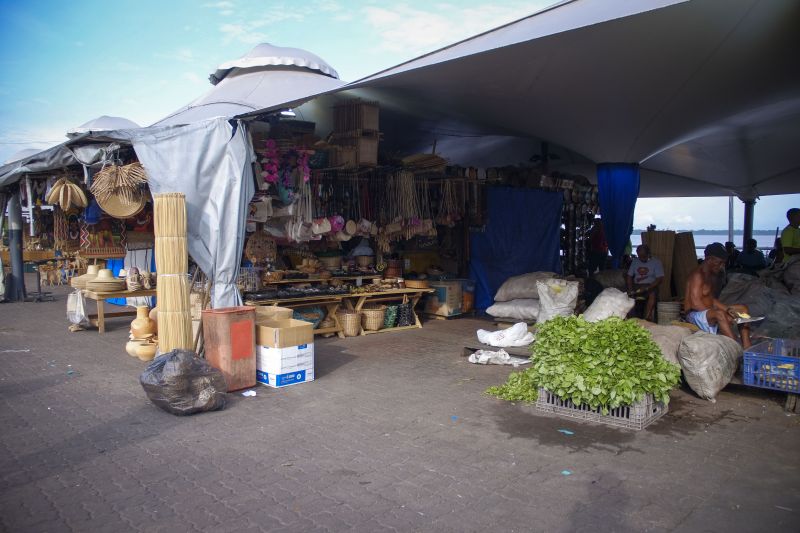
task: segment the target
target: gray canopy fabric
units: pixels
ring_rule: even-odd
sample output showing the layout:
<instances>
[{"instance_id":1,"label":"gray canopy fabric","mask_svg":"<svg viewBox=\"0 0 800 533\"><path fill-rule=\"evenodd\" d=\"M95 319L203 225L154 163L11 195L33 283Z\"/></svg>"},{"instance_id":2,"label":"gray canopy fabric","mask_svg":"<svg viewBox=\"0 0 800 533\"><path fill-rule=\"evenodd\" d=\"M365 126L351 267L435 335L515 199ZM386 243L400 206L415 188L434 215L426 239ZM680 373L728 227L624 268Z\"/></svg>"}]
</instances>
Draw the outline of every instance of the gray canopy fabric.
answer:
<instances>
[{"instance_id":1,"label":"gray canopy fabric","mask_svg":"<svg viewBox=\"0 0 800 533\"><path fill-rule=\"evenodd\" d=\"M800 3L795 0L703 0L679 1L571 0L551 7L537 14L365 78L333 92L342 97L356 96L380 101L385 142L398 142L389 135L413 137L429 147L434 139L457 138L477 139L496 135L529 139L533 147L541 139L579 156L589 178L595 178L594 164L604 162L635 162L641 164L641 196L695 196L736 194L745 200L759 195L791 193L800 191L800 152L796 148L800 132L800 68L796 67L800 41ZM527 162L532 150L526 147L508 162Z\"/></svg>"}]
</instances>

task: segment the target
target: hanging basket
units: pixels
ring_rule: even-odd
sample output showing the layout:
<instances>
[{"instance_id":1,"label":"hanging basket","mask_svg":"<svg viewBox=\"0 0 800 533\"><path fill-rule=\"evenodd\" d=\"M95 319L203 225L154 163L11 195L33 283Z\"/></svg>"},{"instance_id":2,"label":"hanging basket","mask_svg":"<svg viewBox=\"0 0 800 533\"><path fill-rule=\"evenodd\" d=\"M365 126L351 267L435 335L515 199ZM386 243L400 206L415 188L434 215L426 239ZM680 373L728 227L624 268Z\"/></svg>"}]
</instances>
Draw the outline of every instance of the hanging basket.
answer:
<instances>
[{"instance_id":1,"label":"hanging basket","mask_svg":"<svg viewBox=\"0 0 800 533\"><path fill-rule=\"evenodd\" d=\"M343 334L347 337L354 337L359 335L361 324L361 313L353 311L339 311L337 314L343 330Z\"/></svg>"},{"instance_id":2,"label":"hanging basket","mask_svg":"<svg viewBox=\"0 0 800 533\"><path fill-rule=\"evenodd\" d=\"M370 308L366 308L362 309L362 325L365 330L372 331L380 330L384 325L386 306L381 305Z\"/></svg>"}]
</instances>

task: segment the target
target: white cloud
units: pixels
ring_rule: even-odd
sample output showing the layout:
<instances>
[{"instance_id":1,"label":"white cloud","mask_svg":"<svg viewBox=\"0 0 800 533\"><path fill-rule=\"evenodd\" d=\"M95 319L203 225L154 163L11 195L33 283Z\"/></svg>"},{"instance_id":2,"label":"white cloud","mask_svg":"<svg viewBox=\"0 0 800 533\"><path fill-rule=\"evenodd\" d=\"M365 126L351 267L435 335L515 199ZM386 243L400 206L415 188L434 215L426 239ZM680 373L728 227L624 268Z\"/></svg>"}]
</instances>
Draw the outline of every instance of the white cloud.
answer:
<instances>
[{"instance_id":1,"label":"white cloud","mask_svg":"<svg viewBox=\"0 0 800 533\"><path fill-rule=\"evenodd\" d=\"M219 12L220 14L221 15L226 16L230 16L234 14L234 11L232 10L223 10Z\"/></svg>"},{"instance_id":2,"label":"white cloud","mask_svg":"<svg viewBox=\"0 0 800 533\"><path fill-rule=\"evenodd\" d=\"M221 1L217 2L212 2L204 4L204 7L214 8L221 9L230 9L234 7L233 2L227 1Z\"/></svg>"},{"instance_id":3,"label":"white cloud","mask_svg":"<svg viewBox=\"0 0 800 533\"><path fill-rule=\"evenodd\" d=\"M247 44L258 44L267 40L267 38L265 34L255 30L256 26L252 23L248 24L240 24L228 23L220 26L220 30L223 34L225 43L229 43L235 40Z\"/></svg>"},{"instance_id":4,"label":"white cloud","mask_svg":"<svg viewBox=\"0 0 800 533\"><path fill-rule=\"evenodd\" d=\"M314 2L314 6L316 10L326 12L337 12L342 10L343 8L341 4L335 0L318 0Z\"/></svg>"},{"instance_id":5,"label":"white cloud","mask_svg":"<svg viewBox=\"0 0 800 533\"><path fill-rule=\"evenodd\" d=\"M433 9L419 9L403 4L388 6L368 6L363 9L366 23L378 34L380 41L377 48L384 51L417 53L430 51L529 15L552 1L535 3L523 2L507 3L503 5L485 4L467 8L462 8L447 4L436 4Z\"/></svg>"}]
</instances>

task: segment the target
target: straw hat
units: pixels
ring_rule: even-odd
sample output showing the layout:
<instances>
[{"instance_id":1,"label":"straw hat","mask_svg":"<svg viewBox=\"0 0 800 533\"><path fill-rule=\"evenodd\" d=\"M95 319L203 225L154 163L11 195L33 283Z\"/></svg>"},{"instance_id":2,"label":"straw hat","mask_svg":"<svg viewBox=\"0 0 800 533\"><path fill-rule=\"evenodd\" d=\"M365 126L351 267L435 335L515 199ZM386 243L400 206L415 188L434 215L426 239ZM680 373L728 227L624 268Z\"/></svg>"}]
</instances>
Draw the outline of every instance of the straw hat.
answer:
<instances>
[{"instance_id":1,"label":"straw hat","mask_svg":"<svg viewBox=\"0 0 800 533\"><path fill-rule=\"evenodd\" d=\"M95 279L99 271L99 265L88 265L87 269L87 273L80 276L75 277L70 280L70 285L73 287L82 289L86 288L86 283Z\"/></svg>"},{"instance_id":2,"label":"straw hat","mask_svg":"<svg viewBox=\"0 0 800 533\"><path fill-rule=\"evenodd\" d=\"M118 281L113 274L112 270L108 269L100 269L94 281L98 281L100 282L108 280L111 281Z\"/></svg>"},{"instance_id":3,"label":"straw hat","mask_svg":"<svg viewBox=\"0 0 800 533\"><path fill-rule=\"evenodd\" d=\"M117 195L113 195L106 199L102 203L98 201L100 208L105 212L115 218L124 219L134 216L143 210L146 200L145 195L139 195L137 199L131 202Z\"/></svg>"}]
</instances>

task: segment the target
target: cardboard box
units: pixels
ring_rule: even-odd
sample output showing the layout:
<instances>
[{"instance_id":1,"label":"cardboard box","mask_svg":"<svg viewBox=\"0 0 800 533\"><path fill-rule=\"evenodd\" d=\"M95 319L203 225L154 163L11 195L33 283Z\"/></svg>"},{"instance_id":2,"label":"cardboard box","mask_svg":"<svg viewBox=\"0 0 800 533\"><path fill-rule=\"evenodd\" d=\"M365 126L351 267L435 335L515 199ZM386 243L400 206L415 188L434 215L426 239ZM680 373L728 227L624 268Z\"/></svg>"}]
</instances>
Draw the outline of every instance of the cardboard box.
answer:
<instances>
[{"instance_id":1,"label":"cardboard box","mask_svg":"<svg viewBox=\"0 0 800 533\"><path fill-rule=\"evenodd\" d=\"M431 282L430 285L435 292L429 295L426 300L425 307L425 312L431 314L442 316L454 316L462 313L463 296L462 293L462 282L459 280L447 281Z\"/></svg>"},{"instance_id":2,"label":"cardboard box","mask_svg":"<svg viewBox=\"0 0 800 533\"><path fill-rule=\"evenodd\" d=\"M313 381L314 379L314 372L312 368L308 370L302 370L291 373L278 375L266 373L267 372L257 371L257 381L262 384L274 388L278 388Z\"/></svg>"},{"instance_id":3,"label":"cardboard box","mask_svg":"<svg viewBox=\"0 0 800 533\"><path fill-rule=\"evenodd\" d=\"M259 383L275 388L312 381L314 380L314 344L310 344L281 348L275 348L264 346L258 346L256 358L256 378Z\"/></svg>"},{"instance_id":4,"label":"cardboard box","mask_svg":"<svg viewBox=\"0 0 800 533\"><path fill-rule=\"evenodd\" d=\"M256 306L255 309L256 314L255 317L257 323L261 320L268 320L291 319L293 316L293 311L292 309L276 306Z\"/></svg>"},{"instance_id":5,"label":"cardboard box","mask_svg":"<svg viewBox=\"0 0 800 533\"><path fill-rule=\"evenodd\" d=\"M256 337L258 345L274 348L283 348L296 346L313 343L313 324L303 321L291 319L287 319L265 320L256 318Z\"/></svg>"},{"instance_id":6,"label":"cardboard box","mask_svg":"<svg viewBox=\"0 0 800 533\"><path fill-rule=\"evenodd\" d=\"M297 370L313 368L314 364L314 343L284 348L274 348L262 346L257 346L256 360L257 370L278 374L281 374Z\"/></svg>"}]
</instances>

